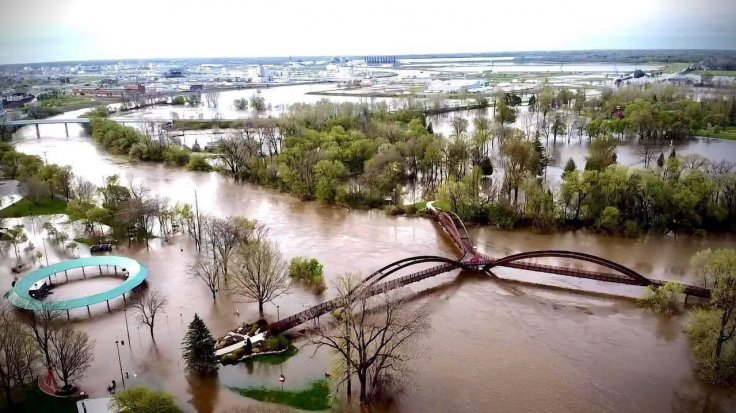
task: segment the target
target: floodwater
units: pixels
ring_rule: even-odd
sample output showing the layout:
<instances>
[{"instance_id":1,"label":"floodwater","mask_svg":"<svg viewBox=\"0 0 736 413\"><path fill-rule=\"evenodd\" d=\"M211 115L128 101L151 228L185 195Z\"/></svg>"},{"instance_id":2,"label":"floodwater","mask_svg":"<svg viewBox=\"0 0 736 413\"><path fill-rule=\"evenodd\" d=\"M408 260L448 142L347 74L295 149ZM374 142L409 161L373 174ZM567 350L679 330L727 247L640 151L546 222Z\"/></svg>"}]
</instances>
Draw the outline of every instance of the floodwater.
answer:
<instances>
[{"instance_id":1,"label":"floodwater","mask_svg":"<svg viewBox=\"0 0 736 413\"><path fill-rule=\"evenodd\" d=\"M590 141L589 137L585 134L579 135L576 128L571 128L570 137L565 133L558 135L555 141L551 135L548 141L541 137L543 143L546 147L550 163L547 172L547 179L560 180L565 165L568 159L572 158L579 169L584 167ZM723 161L736 162L736 141L715 139L703 137L693 137L687 140L668 142L663 143L660 151L668 155L672 144L678 155L700 155L716 163ZM427 121L431 122L434 132L448 137L453 134L452 122L455 117L462 117L468 121L468 128L467 135L472 136L474 132L473 122L476 117L485 116L490 122L494 117L494 108L453 112L427 117ZM643 168L644 164L636 143L634 139L619 140L617 151L617 163L627 166ZM528 115L536 125L535 113L529 114L526 106L517 107L517 119L511 126L526 132L535 129L526 127L530 122L525 119ZM499 149L496 143L491 152L491 156L494 166L500 165ZM652 162L656 162L657 152Z\"/></svg>"},{"instance_id":2,"label":"floodwater","mask_svg":"<svg viewBox=\"0 0 736 413\"><path fill-rule=\"evenodd\" d=\"M402 385L383 409L387 411L447 411L644 412L735 411L736 392L700 385L692 372L693 362L682 328L684 317L662 317L637 307L631 300L574 291L582 288L634 297L642 293L637 287L611 286L587 280L569 280L561 276L541 275L510 269L498 269L499 277L541 281L572 289L565 291L453 272L405 288L413 305L424 306L433 328L412 346L414 353ZM176 201L193 203L196 189L201 211L217 215L239 214L265 223L287 259L298 255L316 257L324 264L328 281L345 272L369 273L394 260L415 255L457 256L457 252L436 224L424 218L391 217L381 211L353 211L307 202L253 185L235 183L216 173L196 173L159 164L136 163L104 153L78 128L70 126L71 137L65 138L63 127L43 126L41 139L36 139L34 127L21 129L16 136L18 150L47 157L49 162L73 166L74 172L100 185L103 176L119 174L123 183L138 178L154 192ZM95 361L81 384L92 397L105 396L108 381L120 379L115 340L126 341L120 352L123 370L131 373L127 385L145 385L171 392L186 411L219 412L240 404L259 404L229 391L229 386L278 385L278 374L286 376L285 388L297 388L324 375L331 365L331 354L306 347L279 367L256 362L220 368L219 379L205 382L186 378L181 359L181 340L195 312L201 316L216 337L239 323L257 318L257 305L241 303L224 292L214 304L205 285L186 276L186 265L194 255L193 243L183 235L166 240L152 239L151 248L123 246L117 253L138 259L149 267L148 288L163 291L169 298L168 311L156 320L155 344L136 318L135 311L120 299L111 301L112 313L103 305L72 311L72 323L96 339ZM481 252L494 256L535 249L574 249L610 258L652 277L693 282L687 260L703 248L734 247L736 240L731 236L645 238L637 240L603 236L582 231L545 235L522 230L510 232L485 227L469 229ZM264 308L268 319L284 317L332 297L332 288L318 296L297 287ZM107 277L90 284L75 281L57 288L60 296L69 297L115 286L120 280ZM48 257L51 262L74 254L89 255L87 248L72 252L48 245ZM34 245L43 244L39 230L43 219L25 220ZM12 250L2 255L4 269L13 256ZM10 274L2 273L0 285L10 285ZM579 265L550 259L546 262Z\"/></svg>"}]
</instances>

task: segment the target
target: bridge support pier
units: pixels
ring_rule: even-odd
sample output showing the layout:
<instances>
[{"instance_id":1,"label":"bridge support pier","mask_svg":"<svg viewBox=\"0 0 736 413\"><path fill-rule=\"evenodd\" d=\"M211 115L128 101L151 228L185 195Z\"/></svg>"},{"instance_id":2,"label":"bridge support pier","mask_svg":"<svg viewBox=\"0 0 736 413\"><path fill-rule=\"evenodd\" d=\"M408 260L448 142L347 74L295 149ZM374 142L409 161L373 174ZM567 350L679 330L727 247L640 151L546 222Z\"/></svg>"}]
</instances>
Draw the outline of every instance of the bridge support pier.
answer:
<instances>
[{"instance_id":1,"label":"bridge support pier","mask_svg":"<svg viewBox=\"0 0 736 413\"><path fill-rule=\"evenodd\" d=\"M64 123L66 136L67 138L69 137L68 124L69 123Z\"/></svg>"},{"instance_id":2,"label":"bridge support pier","mask_svg":"<svg viewBox=\"0 0 736 413\"><path fill-rule=\"evenodd\" d=\"M111 311L109 303L109 300L106 300L108 311L108 312L112 312Z\"/></svg>"},{"instance_id":3,"label":"bridge support pier","mask_svg":"<svg viewBox=\"0 0 736 413\"><path fill-rule=\"evenodd\" d=\"M40 139L40 130L38 122L37 124L35 124L36 133L37 137L37 139Z\"/></svg>"},{"instance_id":4,"label":"bridge support pier","mask_svg":"<svg viewBox=\"0 0 736 413\"><path fill-rule=\"evenodd\" d=\"M68 309L66 309L67 318L70 322L70 314Z\"/></svg>"},{"instance_id":5,"label":"bridge support pier","mask_svg":"<svg viewBox=\"0 0 736 413\"><path fill-rule=\"evenodd\" d=\"M88 312L88 314L91 318L91 314L90 309L88 304L87 307L86 305Z\"/></svg>"}]
</instances>

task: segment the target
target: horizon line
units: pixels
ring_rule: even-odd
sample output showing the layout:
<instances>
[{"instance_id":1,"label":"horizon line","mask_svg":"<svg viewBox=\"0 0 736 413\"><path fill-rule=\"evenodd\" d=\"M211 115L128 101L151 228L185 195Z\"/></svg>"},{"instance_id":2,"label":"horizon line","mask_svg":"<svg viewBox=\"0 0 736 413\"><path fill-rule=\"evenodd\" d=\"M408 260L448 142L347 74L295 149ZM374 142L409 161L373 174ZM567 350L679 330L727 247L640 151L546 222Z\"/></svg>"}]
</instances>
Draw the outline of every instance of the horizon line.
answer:
<instances>
[{"instance_id":1,"label":"horizon line","mask_svg":"<svg viewBox=\"0 0 736 413\"><path fill-rule=\"evenodd\" d=\"M355 58L369 56L390 56L400 58L443 57L494 57L502 55L516 55L529 53L594 52L628 52L632 53L641 52L715 52L723 53L736 52L736 48L687 48L681 49L661 48L622 49L565 49L543 50L519 50L472 52L448 52L426 53L378 54L342 54L320 55L283 55L261 56L240 56L178 57L124 58L80 59L49 61L33 61L13 63L0 63L0 67L31 65L54 65L89 62L158 61L199 60L247 59L251 60L264 59L276 60L275 59L291 61L295 59L311 58L309 59L336 57L346 57Z\"/></svg>"}]
</instances>

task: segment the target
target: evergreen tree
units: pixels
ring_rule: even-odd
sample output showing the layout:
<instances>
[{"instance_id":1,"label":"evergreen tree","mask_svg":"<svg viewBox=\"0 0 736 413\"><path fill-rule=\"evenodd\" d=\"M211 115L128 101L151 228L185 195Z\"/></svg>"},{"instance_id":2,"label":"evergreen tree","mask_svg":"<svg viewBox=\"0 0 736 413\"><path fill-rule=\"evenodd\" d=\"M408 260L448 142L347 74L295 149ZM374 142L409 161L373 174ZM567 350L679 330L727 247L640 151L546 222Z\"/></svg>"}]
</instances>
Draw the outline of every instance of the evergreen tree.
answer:
<instances>
[{"instance_id":1,"label":"evergreen tree","mask_svg":"<svg viewBox=\"0 0 736 413\"><path fill-rule=\"evenodd\" d=\"M536 103L536 95L532 95L529 99L528 103L529 111L533 112L535 111Z\"/></svg>"},{"instance_id":2,"label":"evergreen tree","mask_svg":"<svg viewBox=\"0 0 736 413\"><path fill-rule=\"evenodd\" d=\"M660 169L664 167L665 161L663 151L658 158L657 161L657 165Z\"/></svg>"},{"instance_id":3,"label":"evergreen tree","mask_svg":"<svg viewBox=\"0 0 736 413\"><path fill-rule=\"evenodd\" d=\"M253 351L252 347L252 343L249 337L248 339L247 337L246 342L244 348L245 354L252 354Z\"/></svg>"},{"instance_id":4,"label":"evergreen tree","mask_svg":"<svg viewBox=\"0 0 736 413\"><path fill-rule=\"evenodd\" d=\"M568 173L575 171L577 167L576 164L572 158L569 158L565 165L564 170L562 175L563 179Z\"/></svg>"},{"instance_id":5,"label":"evergreen tree","mask_svg":"<svg viewBox=\"0 0 736 413\"><path fill-rule=\"evenodd\" d=\"M669 155L669 159L672 159L676 157L676 151L674 146L672 146L671 151Z\"/></svg>"},{"instance_id":6,"label":"evergreen tree","mask_svg":"<svg viewBox=\"0 0 736 413\"><path fill-rule=\"evenodd\" d=\"M433 127L431 122L428 122L426 129L429 134L433 134Z\"/></svg>"},{"instance_id":7,"label":"evergreen tree","mask_svg":"<svg viewBox=\"0 0 736 413\"><path fill-rule=\"evenodd\" d=\"M195 314L193 321L191 323L182 343L184 352L184 357L186 364L186 369L190 372L195 372L201 374L210 374L215 373L218 369L217 360L215 356L215 340L202 320Z\"/></svg>"},{"instance_id":8,"label":"evergreen tree","mask_svg":"<svg viewBox=\"0 0 736 413\"><path fill-rule=\"evenodd\" d=\"M540 176L544 174L544 171L548 164L548 159L545 148L541 143L539 137L536 137L532 144L534 150L537 156L536 175Z\"/></svg>"}]
</instances>

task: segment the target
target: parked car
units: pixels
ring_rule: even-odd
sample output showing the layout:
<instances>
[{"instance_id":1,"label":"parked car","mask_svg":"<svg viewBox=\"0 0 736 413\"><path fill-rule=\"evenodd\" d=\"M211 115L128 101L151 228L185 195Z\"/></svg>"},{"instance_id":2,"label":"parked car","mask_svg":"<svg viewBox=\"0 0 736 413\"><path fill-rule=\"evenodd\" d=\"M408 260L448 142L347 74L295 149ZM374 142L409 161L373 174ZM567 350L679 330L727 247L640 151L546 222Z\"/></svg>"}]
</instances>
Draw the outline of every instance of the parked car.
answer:
<instances>
[{"instance_id":1,"label":"parked car","mask_svg":"<svg viewBox=\"0 0 736 413\"><path fill-rule=\"evenodd\" d=\"M92 253L111 252L112 250L112 244L97 244L99 245L94 245L90 247L90 252Z\"/></svg>"}]
</instances>

